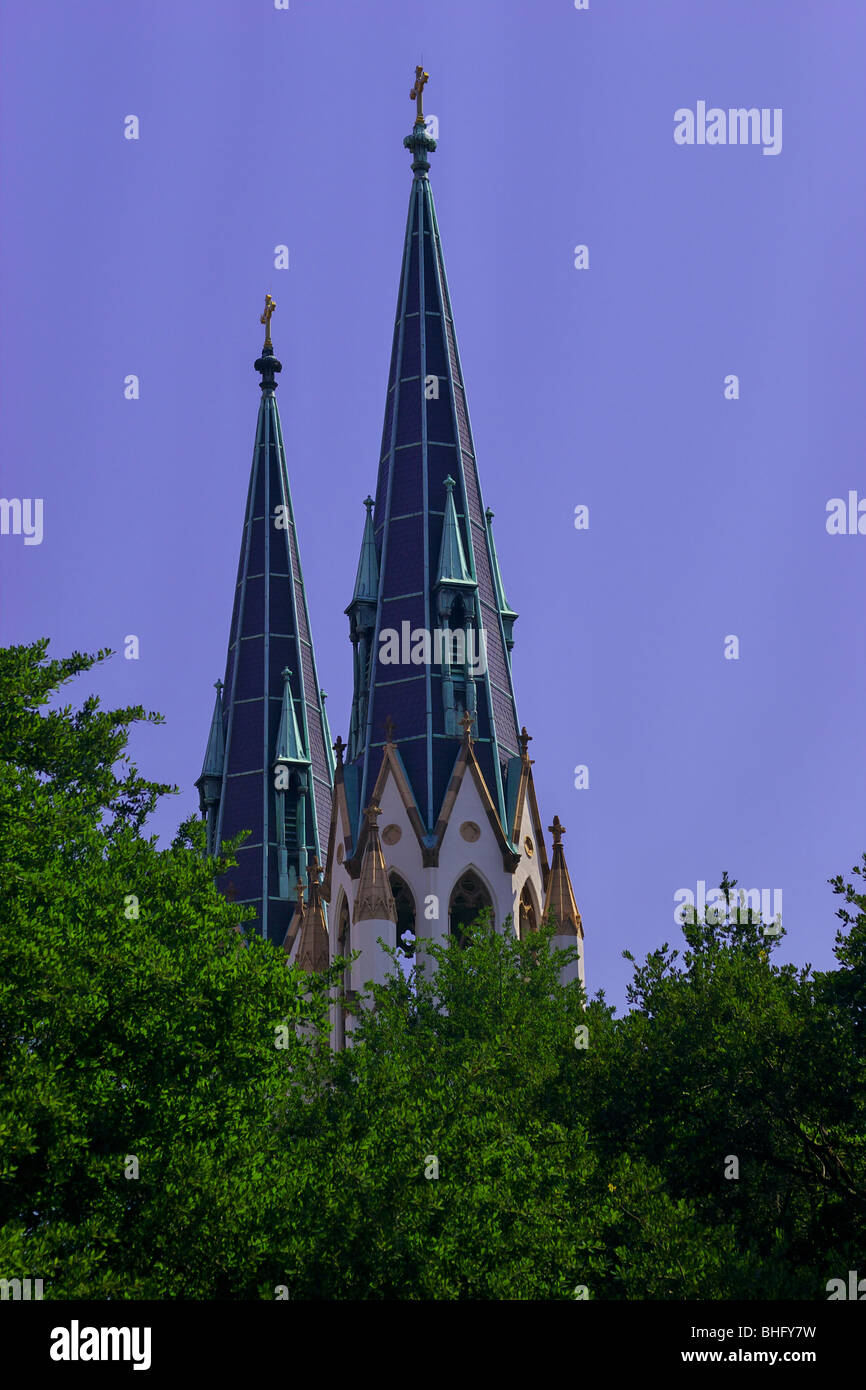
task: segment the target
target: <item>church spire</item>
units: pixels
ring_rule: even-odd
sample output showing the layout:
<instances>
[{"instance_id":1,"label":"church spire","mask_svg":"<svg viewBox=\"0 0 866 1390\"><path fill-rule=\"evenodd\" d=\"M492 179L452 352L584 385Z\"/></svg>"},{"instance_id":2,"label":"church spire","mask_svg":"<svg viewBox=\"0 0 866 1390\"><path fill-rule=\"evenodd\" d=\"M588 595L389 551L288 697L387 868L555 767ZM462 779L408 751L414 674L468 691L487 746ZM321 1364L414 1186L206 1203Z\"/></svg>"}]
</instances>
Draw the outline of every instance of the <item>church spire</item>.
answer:
<instances>
[{"instance_id":1,"label":"church spire","mask_svg":"<svg viewBox=\"0 0 866 1390\"><path fill-rule=\"evenodd\" d=\"M199 791L200 811L206 822L207 850L209 855L214 854L217 847L215 843L216 814L220 799L224 767L225 745L221 692L223 688L223 682L218 679L215 683L216 696L204 761L201 774L196 784Z\"/></svg>"},{"instance_id":2,"label":"church spire","mask_svg":"<svg viewBox=\"0 0 866 1390\"><path fill-rule=\"evenodd\" d=\"M219 887L256 909L256 921L247 926L273 941L282 943L295 908L298 882L304 879L310 857L321 856L327 840L331 806L332 774L322 696L318 680L291 496L281 423L275 393L282 366L274 354L270 323L276 304L268 294L260 321L265 327L264 345L254 367L260 375L261 395L240 552L219 723L224 740L223 769L215 811L214 845L246 829L251 832ZM219 731L212 726L205 766L217 763Z\"/></svg>"},{"instance_id":3,"label":"church spire","mask_svg":"<svg viewBox=\"0 0 866 1390\"><path fill-rule=\"evenodd\" d=\"M329 942L327 925L320 887L321 868L315 856L309 866L309 897L302 918L297 954L295 963L303 970L310 972L318 972L327 969L329 962Z\"/></svg>"},{"instance_id":4,"label":"church spire","mask_svg":"<svg viewBox=\"0 0 866 1390\"><path fill-rule=\"evenodd\" d=\"M396 910L378 832L378 818L382 811L376 802L372 802L366 811L368 836L363 858L355 902L354 922L371 921L383 921L396 922Z\"/></svg>"},{"instance_id":5,"label":"church spire","mask_svg":"<svg viewBox=\"0 0 866 1390\"><path fill-rule=\"evenodd\" d=\"M359 623L360 607L349 612L356 651L355 698L347 761L356 767L354 817L372 796L383 757L385 717L393 713L401 732L400 757L427 837L433 837L459 748L461 718L467 709L473 717L475 754L503 830L507 822L506 789L509 765L518 755L518 727L502 602L502 588L483 505L439 229L428 172L428 155L438 143L426 130L422 99L429 75L419 65L410 97L417 103L415 124L403 143L412 154L413 179L406 226L372 528L378 572L377 605ZM429 644L429 659L407 658L407 650L419 631ZM400 663L394 664L394 632L399 636ZM366 663L357 661L363 635Z\"/></svg>"},{"instance_id":6,"label":"church spire","mask_svg":"<svg viewBox=\"0 0 866 1390\"><path fill-rule=\"evenodd\" d=\"M552 914L556 929L556 938L583 939L583 929L564 855L562 840L565 829L556 815L548 828L553 837L553 853L543 911L544 919Z\"/></svg>"},{"instance_id":7,"label":"church spire","mask_svg":"<svg viewBox=\"0 0 866 1390\"><path fill-rule=\"evenodd\" d=\"M376 603L378 592L379 570L372 516L372 510L374 506L374 499L368 495L363 502L366 510L365 522L353 596L348 613L352 606L361 603Z\"/></svg>"}]
</instances>

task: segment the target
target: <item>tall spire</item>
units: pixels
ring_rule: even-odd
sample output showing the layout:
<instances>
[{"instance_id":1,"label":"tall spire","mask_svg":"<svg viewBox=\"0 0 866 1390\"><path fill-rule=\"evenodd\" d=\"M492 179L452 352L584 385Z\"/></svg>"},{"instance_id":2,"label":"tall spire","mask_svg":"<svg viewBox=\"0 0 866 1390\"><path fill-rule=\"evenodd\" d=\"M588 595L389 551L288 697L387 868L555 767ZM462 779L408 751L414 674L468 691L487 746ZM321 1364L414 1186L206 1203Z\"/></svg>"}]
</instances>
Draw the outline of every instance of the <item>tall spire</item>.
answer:
<instances>
[{"instance_id":1,"label":"tall spire","mask_svg":"<svg viewBox=\"0 0 866 1390\"><path fill-rule=\"evenodd\" d=\"M357 768L356 814L372 795L383 754L385 717L392 713L401 732L400 756L427 835L433 834L460 746L460 717L468 710L473 718L474 750L503 829L507 821L505 790L509 763L518 756L518 726L502 606L501 585L483 504L427 157L438 143L426 131L422 101L428 75L419 66L410 95L416 103L416 120L404 143L414 158L372 527L378 576L375 612L364 631L367 670L356 669L354 723L347 757ZM431 660L408 661L403 642L399 665L382 660L391 632L413 634L420 630L429 634ZM436 653L433 644L436 631L451 634ZM359 648L359 624L353 616L352 641Z\"/></svg>"},{"instance_id":2,"label":"tall spire","mask_svg":"<svg viewBox=\"0 0 866 1390\"><path fill-rule=\"evenodd\" d=\"M323 704L316 668L279 412L274 395L281 366L271 342L271 320L276 304L268 294L260 321L265 326L265 342L254 367L260 375L261 393L230 632L220 721L224 738L223 768L214 833L215 845L245 829L251 832L220 887L232 891L235 902L254 905L257 919L247 927L278 943L283 941L295 907L298 881L305 877L309 858L321 855L327 840L331 806L332 774ZM215 762L219 739L212 726L208 758L213 743Z\"/></svg>"}]
</instances>

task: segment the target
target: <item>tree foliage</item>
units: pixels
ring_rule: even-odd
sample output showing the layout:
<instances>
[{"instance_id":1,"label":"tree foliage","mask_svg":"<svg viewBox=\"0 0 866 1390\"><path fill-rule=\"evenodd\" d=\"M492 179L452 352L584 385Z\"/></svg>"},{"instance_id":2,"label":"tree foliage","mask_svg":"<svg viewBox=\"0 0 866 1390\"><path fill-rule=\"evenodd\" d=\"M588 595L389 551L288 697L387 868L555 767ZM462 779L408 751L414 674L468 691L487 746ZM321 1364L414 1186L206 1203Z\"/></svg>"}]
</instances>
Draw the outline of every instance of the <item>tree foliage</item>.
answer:
<instances>
[{"instance_id":1,"label":"tree foliage","mask_svg":"<svg viewBox=\"0 0 866 1390\"><path fill-rule=\"evenodd\" d=\"M524 943L482 914L464 945L429 946L408 977L399 967L359 1013L354 1047L335 1056L328 1045L328 1001L341 967L314 978L287 966L281 951L242 932L242 912L215 892L214 876L231 862L236 842L208 861L200 822L188 821L164 851L143 832L157 800L173 790L142 778L125 753L131 725L160 718L139 708L104 711L92 697L77 710L54 704L54 693L110 654L49 660L46 643L0 650L0 1276L43 1277L46 1297L260 1298L563 1299L814 1298L861 1258L866 1194L866 896L839 878L838 969L826 972L773 963L777 943L750 914L722 913L685 925L683 954L665 944L634 968L627 1013L618 1018L600 993L588 1002L578 984L561 985L550 923ZM733 907L736 885L725 876L721 887Z\"/></svg>"}]
</instances>

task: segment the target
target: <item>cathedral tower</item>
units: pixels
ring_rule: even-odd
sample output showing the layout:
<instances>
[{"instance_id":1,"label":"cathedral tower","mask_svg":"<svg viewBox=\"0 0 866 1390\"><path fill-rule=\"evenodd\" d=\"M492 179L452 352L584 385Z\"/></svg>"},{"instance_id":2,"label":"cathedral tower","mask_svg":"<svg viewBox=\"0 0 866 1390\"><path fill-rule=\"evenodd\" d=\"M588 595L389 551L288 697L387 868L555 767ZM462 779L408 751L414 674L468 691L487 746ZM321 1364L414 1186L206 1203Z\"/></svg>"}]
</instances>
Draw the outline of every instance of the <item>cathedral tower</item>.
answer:
<instances>
[{"instance_id":1,"label":"cathedral tower","mask_svg":"<svg viewBox=\"0 0 866 1390\"><path fill-rule=\"evenodd\" d=\"M256 920L244 926L281 946L293 924L297 935L304 909L298 910L298 881L307 884L309 863L322 857L330 822L334 763L322 691L319 686L276 393L281 364L274 355L269 324L275 305L269 294L261 321L265 326L265 344L254 369L261 375L261 394L232 615L224 684L219 682L203 769L197 783L210 852L245 828L251 832L238 854L238 863L218 886L237 903L256 907ZM320 939L324 913L317 890L310 897L304 959L321 961Z\"/></svg>"},{"instance_id":2,"label":"cathedral tower","mask_svg":"<svg viewBox=\"0 0 866 1390\"><path fill-rule=\"evenodd\" d=\"M383 964L376 938L399 941L410 954L416 942L459 934L487 906L499 928L510 914L519 933L534 929L547 905L557 918L557 943L579 945L583 978L582 929L565 863L558 820L552 880L528 753L529 737L518 721L511 667L515 613L508 605L493 540L491 511L484 509L429 169L436 142L426 131L421 99L428 74L418 67L411 95L417 101L417 120L403 143L412 155L412 183L404 242L375 499L368 496L354 593L348 606L354 682L348 746L338 739L333 804L322 893L331 906L331 957L360 949L361 958L347 975L346 989L356 993L362 981L382 978Z\"/></svg>"}]
</instances>

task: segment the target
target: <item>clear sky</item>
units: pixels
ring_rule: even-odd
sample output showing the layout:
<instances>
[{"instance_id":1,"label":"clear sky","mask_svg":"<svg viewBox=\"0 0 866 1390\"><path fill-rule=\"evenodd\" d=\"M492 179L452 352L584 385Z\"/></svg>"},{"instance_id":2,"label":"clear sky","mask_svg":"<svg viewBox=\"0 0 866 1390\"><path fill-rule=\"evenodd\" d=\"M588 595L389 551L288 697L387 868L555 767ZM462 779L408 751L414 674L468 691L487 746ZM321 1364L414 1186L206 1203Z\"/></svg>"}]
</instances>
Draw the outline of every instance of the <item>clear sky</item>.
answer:
<instances>
[{"instance_id":1,"label":"clear sky","mask_svg":"<svg viewBox=\"0 0 866 1390\"><path fill-rule=\"evenodd\" d=\"M425 107L440 123L431 169L486 505L490 506L508 601L519 612L513 661L520 720L528 726L544 824L558 812L586 933L587 983L621 1004L630 969L620 956L678 939L673 895L722 876L783 895L784 959L830 965L837 903L825 882L866 850L865 535L828 535L829 499L866 498L864 195L866 5L843 0L620 0L577 11L572 0L294 0L282 11L270 0L12 1L0 15L2 496L44 499L42 544L0 534L0 642L50 637L55 654L111 645L119 655L73 690L163 711L166 725L137 732L132 748L144 774L182 787L152 826L164 838L193 810L217 677L222 676L259 392L255 371L265 290L278 300L271 333L284 368L278 392L317 656L333 734L347 734L352 672L347 618L368 491L374 490L409 182L410 83L419 60L431 74ZM676 144L675 111L781 109L781 151L750 145ZM139 660L122 658L126 635L140 638ZM574 529L575 506L589 506L589 529ZM128 374L140 378L139 400L123 398ZM574 269L575 246L589 247L589 269ZM589 767L589 789L574 789L576 765ZM123 138L127 116L139 117L139 139ZM273 268L279 244L289 246L289 269ZM739 638L739 660L725 659L727 637ZM724 398L729 375L739 377L739 399Z\"/></svg>"}]
</instances>

